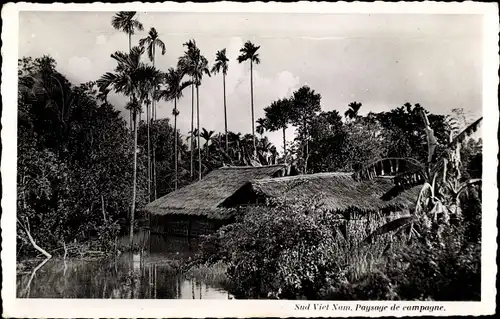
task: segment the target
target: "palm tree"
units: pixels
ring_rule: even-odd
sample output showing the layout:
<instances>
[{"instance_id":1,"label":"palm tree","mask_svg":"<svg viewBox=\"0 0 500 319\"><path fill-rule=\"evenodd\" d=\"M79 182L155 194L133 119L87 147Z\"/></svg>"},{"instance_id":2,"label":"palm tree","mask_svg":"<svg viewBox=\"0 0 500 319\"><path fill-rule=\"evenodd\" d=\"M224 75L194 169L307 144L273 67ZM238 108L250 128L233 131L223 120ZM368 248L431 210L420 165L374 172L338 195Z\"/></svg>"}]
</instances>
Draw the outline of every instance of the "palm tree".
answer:
<instances>
[{"instance_id":1,"label":"palm tree","mask_svg":"<svg viewBox=\"0 0 500 319\"><path fill-rule=\"evenodd\" d=\"M355 101L353 102L352 102L348 105L349 109L345 112L345 117L351 120L356 118L359 110L361 108L362 104Z\"/></svg>"},{"instance_id":2,"label":"palm tree","mask_svg":"<svg viewBox=\"0 0 500 319\"><path fill-rule=\"evenodd\" d=\"M266 129L266 124L267 126L266 119L264 118L260 118L256 120L257 124L256 131L260 136L261 134L261 139L264 132Z\"/></svg>"},{"instance_id":3,"label":"palm tree","mask_svg":"<svg viewBox=\"0 0 500 319\"><path fill-rule=\"evenodd\" d=\"M155 62L156 46L161 50L161 55L164 55L166 52L166 47L163 41L159 37L158 33L154 27L152 27L149 32L147 37L140 40L138 44L142 47L146 47L147 52L149 60L152 62L153 66L155 66ZM155 105L153 99L153 107L152 114L153 119L156 119L156 110Z\"/></svg>"},{"instance_id":4,"label":"palm tree","mask_svg":"<svg viewBox=\"0 0 500 319\"><path fill-rule=\"evenodd\" d=\"M120 11L112 17L111 23L113 28L117 30L122 31L128 35L129 51L130 54L132 48L131 41L131 36L135 34L136 30L143 31L143 25L136 19L134 19L136 12L134 11ZM132 110L130 110L130 125L132 128Z\"/></svg>"},{"instance_id":5,"label":"palm tree","mask_svg":"<svg viewBox=\"0 0 500 319\"><path fill-rule=\"evenodd\" d=\"M166 52L166 48L164 43L159 37L158 33L154 27L152 27L149 32L147 37L140 40L139 45L146 48L148 55L149 60L151 61L154 68L155 64L155 59L156 47L161 48L161 53L163 56ZM151 119L150 117L148 104L147 115L147 129L149 133L150 124L151 120L156 120L156 92L157 88L156 85L153 89L152 96L153 94L152 104ZM152 172L150 155L150 142L148 137L148 180L151 180L151 174L156 175L155 158L154 152L152 162L153 160L154 171ZM155 195L154 197L156 200L156 184L154 181L154 191ZM150 199L150 190L148 190L149 197ZM153 179L156 180L156 178Z\"/></svg>"},{"instance_id":6,"label":"palm tree","mask_svg":"<svg viewBox=\"0 0 500 319\"><path fill-rule=\"evenodd\" d=\"M208 60L201 54L200 50L196 45L195 40L190 40L189 42L184 44L188 49L185 53L185 55L180 58L179 62L179 66L182 71L187 74L191 76L195 86L196 86L197 106L197 131L199 132L200 128L199 109L199 86L201 85L201 81L204 74L210 76L210 72L208 68ZM200 141L200 137L198 134L198 144L199 180L201 180L202 173L201 166L201 156Z\"/></svg>"},{"instance_id":7,"label":"palm tree","mask_svg":"<svg viewBox=\"0 0 500 319\"><path fill-rule=\"evenodd\" d=\"M116 52L110 56L117 62L117 66L113 72L109 72L103 75L97 82L100 92L105 93L112 89L117 93L122 93L131 99L126 108L131 110L133 117L134 143L133 185L131 211L130 234L130 245L133 246L133 232L135 212L137 180L137 114L140 110L143 102L148 100L151 93L151 88L155 85L157 78L161 77L161 73L153 67L140 62L140 58L144 52L144 48L132 47L129 54L122 52Z\"/></svg>"},{"instance_id":8,"label":"palm tree","mask_svg":"<svg viewBox=\"0 0 500 319\"><path fill-rule=\"evenodd\" d=\"M215 131L212 130L208 131L204 128L202 128L200 135L205 141L204 146L205 151L206 149L206 155L208 158L208 152L209 152L208 148L209 146L208 144L212 139L214 135Z\"/></svg>"},{"instance_id":9,"label":"palm tree","mask_svg":"<svg viewBox=\"0 0 500 319\"><path fill-rule=\"evenodd\" d=\"M248 60L250 61L251 93L251 103L252 125L252 134L254 138L253 146L254 148L254 156L256 156L256 144L254 116L253 92L253 63L258 64L260 63L260 59L259 54L256 53L261 46L256 46L248 40L240 50L241 54L236 60L240 63L244 62Z\"/></svg>"},{"instance_id":10,"label":"palm tree","mask_svg":"<svg viewBox=\"0 0 500 319\"><path fill-rule=\"evenodd\" d=\"M177 68L183 75L186 74L191 76L191 122L190 139L186 139L189 141L190 140L190 177L193 178L194 146L194 140L193 136L194 128L194 87L195 83L194 81L194 77L191 73L193 68L192 61L194 54L195 56L196 45L194 40L190 40L182 45L188 49L184 53L184 55L179 58Z\"/></svg>"},{"instance_id":11,"label":"palm tree","mask_svg":"<svg viewBox=\"0 0 500 319\"><path fill-rule=\"evenodd\" d=\"M226 50L225 48L217 52L216 55L215 63L211 71L212 73L216 74L222 72L223 76L223 90L224 108L225 130L225 148L227 153L228 147L227 124L227 120L226 97L226 91L225 78L227 74L228 68L228 62L229 60L226 55Z\"/></svg>"},{"instance_id":12,"label":"palm tree","mask_svg":"<svg viewBox=\"0 0 500 319\"><path fill-rule=\"evenodd\" d=\"M178 186L178 146L177 117L179 114L177 107L177 100L183 96L182 91L193 83L190 81L182 82L183 74L179 69L169 68L164 77L164 82L166 85L166 89L159 92L158 97L169 101L174 100L174 108L172 113L174 117L174 155L175 177L175 190Z\"/></svg>"}]
</instances>

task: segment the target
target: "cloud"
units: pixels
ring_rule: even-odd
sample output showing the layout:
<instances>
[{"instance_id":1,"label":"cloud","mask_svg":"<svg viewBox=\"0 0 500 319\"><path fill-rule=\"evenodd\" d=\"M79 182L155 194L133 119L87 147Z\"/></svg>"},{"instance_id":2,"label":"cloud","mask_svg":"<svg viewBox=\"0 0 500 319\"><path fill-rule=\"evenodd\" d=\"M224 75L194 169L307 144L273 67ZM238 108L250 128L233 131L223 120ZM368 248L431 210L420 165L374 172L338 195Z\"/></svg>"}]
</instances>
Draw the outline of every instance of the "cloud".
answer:
<instances>
[{"instance_id":1,"label":"cloud","mask_svg":"<svg viewBox=\"0 0 500 319\"><path fill-rule=\"evenodd\" d=\"M96 44L98 45L102 45L107 43L107 41L106 36L102 35L98 35L96 38Z\"/></svg>"},{"instance_id":2,"label":"cloud","mask_svg":"<svg viewBox=\"0 0 500 319\"><path fill-rule=\"evenodd\" d=\"M66 71L70 74L68 74L70 77L77 78L83 83L84 82L95 80L95 78L88 76L89 70L93 69L92 68L92 61L88 57L74 56L68 60Z\"/></svg>"}]
</instances>

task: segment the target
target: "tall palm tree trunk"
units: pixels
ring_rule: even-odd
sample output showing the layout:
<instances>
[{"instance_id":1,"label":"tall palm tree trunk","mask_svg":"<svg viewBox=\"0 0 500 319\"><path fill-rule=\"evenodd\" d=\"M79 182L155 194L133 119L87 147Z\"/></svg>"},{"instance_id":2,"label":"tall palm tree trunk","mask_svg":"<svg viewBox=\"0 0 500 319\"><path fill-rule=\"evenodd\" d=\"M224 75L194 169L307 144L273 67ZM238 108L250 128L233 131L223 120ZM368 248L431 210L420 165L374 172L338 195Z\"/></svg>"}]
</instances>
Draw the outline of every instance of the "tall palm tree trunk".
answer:
<instances>
[{"instance_id":1,"label":"tall palm tree trunk","mask_svg":"<svg viewBox=\"0 0 500 319\"><path fill-rule=\"evenodd\" d=\"M130 130L132 133L133 126L132 128L133 123L131 122L133 121L132 116L132 110L129 110L129 120ZM129 55L131 51L131 33L128 34L129 50Z\"/></svg>"},{"instance_id":2,"label":"tall palm tree trunk","mask_svg":"<svg viewBox=\"0 0 500 319\"><path fill-rule=\"evenodd\" d=\"M153 87L153 91L152 108L152 118L155 118L156 114L156 98L155 100L156 92L156 82L155 85ZM153 69L155 66L155 46L153 46L152 50L153 55L152 61Z\"/></svg>"},{"instance_id":3,"label":"tall palm tree trunk","mask_svg":"<svg viewBox=\"0 0 500 319\"><path fill-rule=\"evenodd\" d=\"M287 159L286 142L286 128L284 127L282 128L283 136L283 143L284 157L284 161L286 165Z\"/></svg>"},{"instance_id":4,"label":"tall palm tree trunk","mask_svg":"<svg viewBox=\"0 0 500 319\"><path fill-rule=\"evenodd\" d=\"M254 156L255 158L257 153L256 144L255 128L254 123L254 112L253 93L253 65L252 61L250 61L251 71L251 106L252 124L252 128L253 144L254 152Z\"/></svg>"},{"instance_id":5,"label":"tall palm tree trunk","mask_svg":"<svg viewBox=\"0 0 500 319\"><path fill-rule=\"evenodd\" d=\"M175 171L175 180L174 184L175 186L175 190L177 190L178 184L178 146L177 127L177 98L174 98L174 153L175 163L174 161Z\"/></svg>"},{"instance_id":6,"label":"tall palm tree trunk","mask_svg":"<svg viewBox=\"0 0 500 319\"><path fill-rule=\"evenodd\" d=\"M223 87L224 109L225 127L225 144L226 152L228 152L228 136L227 121L227 117L226 98L226 90L225 79L225 75L223 72Z\"/></svg>"},{"instance_id":7,"label":"tall palm tree trunk","mask_svg":"<svg viewBox=\"0 0 500 319\"><path fill-rule=\"evenodd\" d=\"M194 84L191 85L192 91L192 105L191 124L191 128L190 141L191 145L190 150L190 177L193 178L193 174L194 150L194 141L193 137L194 129Z\"/></svg>"},{"instance_id":8,"label":"tall palm tree trunk","mask_svg":"<svg viewBox=\"0 0 500 319\"><path fill-rule=\"evenodd\" d=\"M147 139L148 155L147 153L148 163L148 201L152 200L151 199L151 174L152 170L151 163L151 153L150 132L150 105L149 101L146 105L147 129Z\"/></svg>"},{"instance_id":9,"label":"tall palm tree trunk","mask_svg":"<svg viewBox=\"0 0 500 319\"><path fill-rule=\"evenodd\" d=\"M202 174L201 152L200 135L200 124L199 105L199 85L196 85L197 105L197 128L198 134L197 138L198 150L199 173L198 172L199 178L199 180L201 180Z\"/></svg>"},{"instance_id":10,"label":"tall palm tree trunk","mask_svg":"<svg viewBox=\"0 0 500 319\"><path fill-rule=\"evenodd\" d=\"M132 202L131 209L130 232L130 247L132 250L133 244L134 226L135 210L136 202L137 170L137 137L138 133L137 124L137 111L134 111L133 114L134 137L134 151L133 174L133 183Z\"/></svg>"},{"instance_id":11,"label":"tall palm tree trunk","mask_svg":"<svg viewBox=\"0 0 500 319\"><path fill-rule=\"evenodd\" d=\"M133 179L132 202L131 207L130 226L130 239L129 237L131 251L133 247L134 224L135 214L136 198L137 176L137 116L136 111L131 109L129 115L130 113L130 127L132 132L132 124L133 126L134 135L133 142ZM131 33L129 33L129 55L131 51ZM135 98L131 97L131 101Z\"/></svg>"},{"instance_id":12,"label":"tall palm tree trunk","mask_svg":"<svg viewBox=\"0 0 500 319\"><path fill-rule=\"evenodd\" d=\"M153 182L152 180L153 188L153 199L155 200L157 197L157 193L156 174L156 158L155 154L156 152L156 148L154 144L152 142L151 148L152 146L152 176ZM151 124L155 123L156 119L156 115L157 114L153 115L151 120Z\"/></svg>"},{"instance_id":13,"label":"tall palm tree trunk","mask_svg":"<svg viewBox=\"0 0 500 319\"><path fill-rule=\"evenodd\" d=\"M129 118L130 130L132 133L133 128L132 117L132 110L129 110Z\"/></svg>"},{"instance_id":14,"label":"tall palm tree trunk","mask_svg":"<svg viewBox=\"0 0 500 319\"><path fill-rule=\"evenodd\" d=\"M304 135L305 143L304 162L304 174L307 174L307 167L309 155L309 146L307 126L307 123L304 119Z\"/></svg>"},{"instance_id":15,"label":"tall palm tree trunk","mask_svg":"<svg viewBox=\"0 0 500 319\"><path fill-rule=\"evenodd\" d=\"M153 190L154 194L153 199L156 199L156 176L155 155L155 151L153 147L153 150L152 155L148 149L148 163L151 163L149 171L150 171L150 176L153 176L152 179ZM150 120L148 122L148 132L149 134L149 126L151 122L151 125L156 118L156 98L155 100L156 92L156 83L153 87L152 109L151 110ZM155 66L155 48L153 45L153 57L152 62L154 68ZM150 138L148 134L148 147L150 146ZM151 193L149 192L148 191L149 195L148 199L151 200Z\"/></svg>"}]
</instances>

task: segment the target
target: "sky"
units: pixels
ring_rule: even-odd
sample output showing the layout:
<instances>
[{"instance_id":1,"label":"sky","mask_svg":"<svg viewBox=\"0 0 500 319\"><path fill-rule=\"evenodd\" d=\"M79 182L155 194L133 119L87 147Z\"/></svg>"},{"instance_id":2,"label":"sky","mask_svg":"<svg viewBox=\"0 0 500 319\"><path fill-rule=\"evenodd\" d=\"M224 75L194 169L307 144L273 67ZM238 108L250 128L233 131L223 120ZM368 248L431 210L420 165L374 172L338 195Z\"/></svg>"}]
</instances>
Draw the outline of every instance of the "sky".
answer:
<instances>
[{"instance_id":1,"label":"sky","mask_svg":"<svg viewBox=\"0 0 500 319\"><path fill-rule=\"evenodd\" d=\"M301 86L308 85L322 96L322 110L336 110L343 114L351 101L363 103L360 113L387 111L408 102L419 103L433 114L449 114L452 108L463 108L474 118L482 114L483 23L481 15L399 14L226 13L171 13L139 12L137 17L145 29L132 37L132 44L137 45L151 27L155 27L166 46L166 55L156 54L156 66L163 71L175 66L184 49L182 44L194 38L204 57L213 65L216 51L225 48L230 59L226 87L229 131L251 133L250 82L250 68L248 63L239 64L236 60L240 49L248 39L258 46L261 64L254 67L254 95L255 119L264 116L263 109L277 99L289 96ZM111 28L112 12L60 12L19 12L19 56L37 57L48 54L55 58L58 70L74 84L96 80L106 72L113 70L116 64L110 55L116 51L128 51L128 35ZM204 78L200 90L200 127L219 132L224 132L222 76L219 74ZM191 110L190 89L178 103L179 112L178 126L184 135L190 130ZM158 105L158 118L171 117L174 103L161 101ZM108 98L116 108L123 110L127 101L125 97L113 94ZM276 146L282 147L281 132L265 133ZM287 139L293 138L293 132L289 130Z\"/></svg>"}]
</instances>

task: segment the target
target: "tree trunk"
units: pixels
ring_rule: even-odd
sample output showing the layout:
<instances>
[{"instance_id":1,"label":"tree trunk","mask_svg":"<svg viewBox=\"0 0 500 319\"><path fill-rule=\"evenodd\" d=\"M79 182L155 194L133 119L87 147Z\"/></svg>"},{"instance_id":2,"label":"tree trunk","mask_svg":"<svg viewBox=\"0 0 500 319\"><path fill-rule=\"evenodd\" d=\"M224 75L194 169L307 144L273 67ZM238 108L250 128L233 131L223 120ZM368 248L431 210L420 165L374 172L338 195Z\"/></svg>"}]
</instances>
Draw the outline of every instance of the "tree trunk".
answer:
<instances>
[{"instance_id":1,"label":"tree trunk","mask_svg":"<svg viewBox=\"0 0 500 319\"><path fill-rule=\"evenodd\" d=\"M133 111L134 141L134 151L133 174L133 179L132 202L131 208L130 229L130 247L132 251L133 246L134 224L135 213L136 203L136 197L137 175L137 111Z\"/></svg>"},{"instance_id":2,"label":"tree trunk","mask_svg":"<svg viewBox=\"0 0 500 319\"><path fill-rule=\"evenodd\" d=\"M105 208L104 198L102 194L101 195L101 208L103 217L105 224L107 224L107 220Z\"/></svg>"},{"instance_id":3,"label":"tree trunk","mask_svg":"<svg viewBox=\"0 0 500 319\"><path fill-rule=\"evenodd\" d=\"M285 165L287 163L287 159L286 144L286 128L284 127L282 128L283 136L283 143L284 157L284 161Z\"/></svg>"},{"instance_id":4,"label":"tree trunk","mask_svg":"<svg viewBox=\"0 0 500 319\"><path fill-rule=\"evenodd\" d=\"M129 110L129 121L130 131L132 134L132 110ZM129 44L128 42L129 46L129 55L131 52L131 33L129 33L128 36L129 36L128 38Z\"/></svg>"},{"instance_id":5,"label":"tree trunk","mask_svg":"<svg viewBox=\"0 0 500 319\"><path fill-rule=\"evenodd\" d=\"M151 201L151 174L152 170L151 163L151 154L150 133L150 102L146 103L147 129L147 139L148 149L147 153L148 163L148 183L147 187L148 201Z\"/></svg>"},{"instance_id":6,"label":"tree trunk","mask_svg":"<svg viewBox=\"0 0 500 319\"><path fill-rule=\"evenodd\" d=\"M151 118L155 118L156 114L156 102L155 98L156 94L156 83L154 83L153 89L152 106ZM154 45L152 49L153 57L152 61L153 69L155 66L155 47Z\"/></svg>"},{"instance_id":7,"label":"tree trunk","mask_svg":"<svg viewBox=\"0 0 500 319\"><path fill-rule=\"evenodd\" d=\"M153 197L156 201L157 197L157 182L156 165L155 156L155 152L153 149L153 193L154 191Z\"/></svg>"},{"instance_id":8,"label":"tree trunk","mask_svg":"<svg viewBox=\"0 0 500 319\"><path fill-rule=\"evenodd\" d=\"M307 122L305 116L304 114L303 127L303 136L305 144L304 149L304 174L307 174L307 163L309 155L308 142L308 141Z\"/></svg>"},{"instance_id":9,"label":"tree trunk","mask_svg":"<svg viewBox=\"0 0 500 319\"><path fill-rule=\"evenodd\" d=\"M193 174L194 150L194 140L193 136L194 126L194 84L191 85L192 89L192 106L191 127L190 144L191 142L190 149L190 177L193 178Z\"/></svg>"},{"instance_id":10,"label":"tree trunk","mask_svg":"<svg viewBox=\"0 0 500 319\"><path fill-rule=\"evenodd\" d=\"M228 136L227 121L227 117L226 98L226 90L225 79L225 75L223 72L223 86L224 104L224 109L225 127L225 142L226 152L228 152Z\"/></svg>"},{"instance_id":11,"label":"tree trunk","mask_svg":"<svg viewBox=\"0 0 500 319\"><path fill-rule=\"evenodd\" d=\"M133 124L132 121L132 110L129 110L129 121L130 131L131 133L133 129L132 124Z\"/></svg>"},{"instance_id":12,"label":"tree trunk","mask_svg":"<svg viewBox=\"0 0 500 319\"><path fill-rule=\"evenodd\" d=\"M131 35L133 34L129 33L128 34L129 38L128 36L129 44L129 54L131 51Z\"/></svg>"},{"instance_id":13,"label":"tree trunk","mask_svg":"<svg viewBox=\"0 0 500 319\"><path fill-rule=\"evenodd\" d=\"M251 60L250 59L251 73L251 105L252 125L252 133L253 139L254 157L258 156L257 155L256 142L255 130L254 119L254 112L253 93L253 64Z\"/></svg>"},{"instance_id":14,"label":"tree trunk","mask_svg":"<svg viewBox=\"0 0 500 319\"><path fill-rule=\"evenodd\" d=\"M156 173L156 162L155 149L155 145L152 144L152 165L153 183L153 199L155 200L157 197L157 192Z\"/></svg>"},{"instance_id":15,"label":"tree trunk","mask_svg":"<svg viewBox=\"0 0 500 319\"><path fill-rule=\"evenodd\" d=\"M152 181L148 185L152 183L154 191L153 199L156 199L156 173L155 158L154 149L152 155L149 150L148 159L148 163L150 163L150 176L152 176ZM156 82L153 88L152 105L151 112L148 123L152 123L156 118ZM155 66L155 46L153 46L153 57L152 62L154 68ZM149 134L149 124L148 125L148 149L151 148L151 144ZM149 196L148 199L151 200L151 188L148 192Z\"/></svg>"},{"instance_id":16,"label":"tree trunk","mask_svg":"<svg viewBox=\"0 0 500 319\"><path fill-rule=\"evenodd\" d=\"M37 245L30 233L30 229L27 217L26 219L27 223L25 227L23 227L24 230L27 235L30 242L35 249L41 253L46 256L47 260L48 259L52 257L51 254L50 254L39 246Z\"/></svg>"},{"instance_id":17,"label":"tree trunk","mask_svg":"<svg viewBox=\"0 0 500 319\"><path fill-rule=\"evenodd\" d=\"M177 98L174 98L174 152L175 164L174 162L175 170L175 181L174 186L175 184L175 190L177 190L178 184L178 146L177 127Z\"/></svg>"},{"instance_id":18,"label":"tree trunk","mask_svg":"<svg viewBox=\"0 0 500 319\"><path fill-rule=\"evenodd\" d=\"M198 153L199 171L198 175L200 181L202 177L202 172L201 153L200 134L200 124L199 105L199 85L196 85L197 105L197 129L198 133L197 135Z\"/></svg>"}]
</instances>

